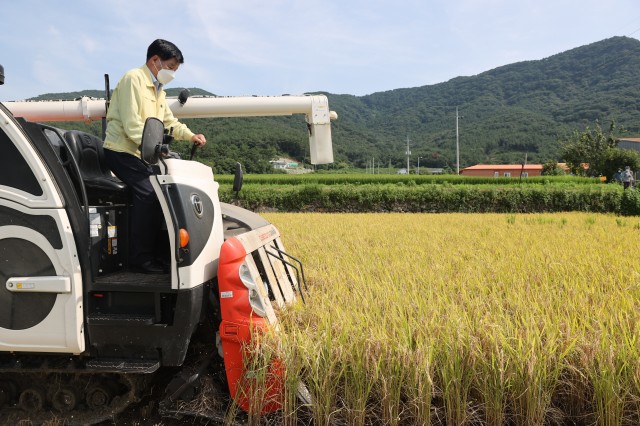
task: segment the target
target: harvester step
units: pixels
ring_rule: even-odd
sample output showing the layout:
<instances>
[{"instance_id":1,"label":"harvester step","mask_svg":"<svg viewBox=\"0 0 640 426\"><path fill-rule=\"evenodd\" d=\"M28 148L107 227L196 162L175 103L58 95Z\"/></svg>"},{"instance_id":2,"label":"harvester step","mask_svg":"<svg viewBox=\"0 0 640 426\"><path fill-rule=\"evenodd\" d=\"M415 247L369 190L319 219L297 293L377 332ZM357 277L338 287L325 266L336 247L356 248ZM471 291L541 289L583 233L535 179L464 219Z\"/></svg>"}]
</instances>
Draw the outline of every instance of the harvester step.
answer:
<instances>
[{"instance_id":1,"label":"harvester step","mask_svg":"<svg viewBox=\"0 0 640 426\"><path fill-rule=\"evenodd\" d=\"M153 325L155 321L155 317L152 315L130 314L120 314L98 313L87 315L87 323L91 325L127 326L138 325Z\"/></svg>"},{"instance_id":2,"label":"harvester step","mask_svg":"<svg viewBox=\"0 0 640 426\"><path fill-rule=\"evenodd\" d=\"M99 359L86 362L86 369L98 370L106 372L135 373L145 373L145 374L154 372L159 368L160 364L158 361L150 360L152 361L142 360L120 359Z\"/></svg>"}]
</instances>

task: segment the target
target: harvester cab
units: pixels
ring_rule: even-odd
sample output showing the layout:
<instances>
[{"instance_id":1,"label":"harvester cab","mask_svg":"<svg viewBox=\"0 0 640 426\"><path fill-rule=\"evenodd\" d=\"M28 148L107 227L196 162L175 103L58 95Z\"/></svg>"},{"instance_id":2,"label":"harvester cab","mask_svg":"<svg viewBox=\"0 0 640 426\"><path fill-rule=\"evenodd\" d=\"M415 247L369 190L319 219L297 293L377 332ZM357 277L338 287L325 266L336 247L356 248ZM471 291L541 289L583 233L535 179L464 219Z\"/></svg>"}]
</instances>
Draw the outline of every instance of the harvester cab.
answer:
<instances>
[{"instance_id":1,"label":"harvester cab","mask_svg":"<svg viewBox=\"0 0 640 426\"><path fill-rule=\"evenodd\" d=\"M169 414L186 394L193 396L194 383L218 364L225 379L226 395L245 411L267 412L279 409L282 387L271 386L269 401L257 407L242 389L247 370L242 358L255 330L270 328L277 322L277 311L296 301L303 287L303 265L285 251L278 230L264 218L250 211L218 201L218 187L211 168L198 162L178 158L162 143L166 133L160 120L150 119L144 130L142 160L159 167L159 173L150 178L162 210L163 226L159 229L157 255L168 265L166 274L146 275L128 269L127 248L131 234L128 223L131 194L103 163L102 139L91 134L42 124L47 121L98 120L106 115L105 101L83 98L75 101L0 102L0 231L0 424L9 424L27 418L38 423L53 417L78 424L97 423L120 413L146 389L155 372L174 367L181 371L167 389L168 398L161 405ZM205 118L305 114L310 132L311 157L314 163L332 162L330 119L334 117L324 96L285 96L281 97L196 97L167 100L176 117ZM203 368L201 357L189 358L191 353L202 354L203 347L208 361ZM0 84L5 79L0 65Z\"/></svg>"}]
</instances>

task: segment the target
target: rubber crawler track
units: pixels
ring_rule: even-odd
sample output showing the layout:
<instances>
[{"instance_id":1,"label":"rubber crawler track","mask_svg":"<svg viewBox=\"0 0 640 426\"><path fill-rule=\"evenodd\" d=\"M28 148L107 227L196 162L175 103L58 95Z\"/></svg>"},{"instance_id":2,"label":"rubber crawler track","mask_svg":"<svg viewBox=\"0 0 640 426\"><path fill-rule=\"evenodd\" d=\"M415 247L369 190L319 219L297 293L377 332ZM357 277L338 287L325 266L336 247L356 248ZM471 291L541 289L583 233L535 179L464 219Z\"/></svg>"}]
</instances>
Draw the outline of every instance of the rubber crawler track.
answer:
<instances>
[{"instance_id":1,"label":"rubber crawler track","mask_svg":"<svg viewBox=\"0 0 640 426\"><path fill-rule=\"evenodd\" d=\"M2 405L0 412L0 424L17 424L21 421L27 421L36 426L48 421L54 421L67 425L93 425L114 418L132 404L139 401L138 394L149 375L134 374L102 373L89 370L78 370L74 371L51 369L38 372L18 372L13 368L11 372L0 368L0 401Z\"/></svg>"}]
</instances>

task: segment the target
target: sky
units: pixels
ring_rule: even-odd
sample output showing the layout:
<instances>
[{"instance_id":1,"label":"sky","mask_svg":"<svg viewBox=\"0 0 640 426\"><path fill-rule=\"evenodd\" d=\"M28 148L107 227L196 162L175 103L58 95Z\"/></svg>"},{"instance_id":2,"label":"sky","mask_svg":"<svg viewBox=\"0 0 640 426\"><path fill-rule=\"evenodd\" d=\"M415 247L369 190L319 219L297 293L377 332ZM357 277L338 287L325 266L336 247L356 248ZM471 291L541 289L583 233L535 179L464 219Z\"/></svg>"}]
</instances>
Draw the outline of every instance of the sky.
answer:
<instances>
[{"instance_id":1,"label":"sky","mask_svg":"<svg viewBox=\"0 0 640 426\"><path fill-rule=\"evenodd\" d=\"M640 37L640 1L634 0L239 0L64 0L0 0L0 63L5 69L5 85L0 87L0 101L25 99L42 94L104 88L104 74L109 74L112 89L125 71L145 64L147 46L157 37L172 41L182 50L185 61L168 87L198 87L220 96L300 94L322 91L360 96L388 90L437 84L459 76L472 76L504 65L527 60L536 60L615 36Z\"/></svg>"}]
</instances>

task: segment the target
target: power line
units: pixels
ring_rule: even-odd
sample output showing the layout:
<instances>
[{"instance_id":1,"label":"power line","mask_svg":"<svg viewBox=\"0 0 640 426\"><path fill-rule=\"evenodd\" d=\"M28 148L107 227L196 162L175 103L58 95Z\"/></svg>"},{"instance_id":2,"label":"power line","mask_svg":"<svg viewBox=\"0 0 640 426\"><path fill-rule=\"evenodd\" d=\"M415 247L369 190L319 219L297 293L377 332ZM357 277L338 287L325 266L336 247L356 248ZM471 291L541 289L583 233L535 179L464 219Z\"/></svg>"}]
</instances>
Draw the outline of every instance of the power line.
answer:
<instances>
[{"instance_id":1,"label":"power line","mask_svg":"<svg viewBox=\"0 0 640 426\"><path fill-rule=\"evenodd\" d=\"M610 62L604 62L599 66L593 69L594 72L602 69L606 66L616 66L620 64L624 61L628 59L627 57L620 57L618 60ZM619 30L629 26L633 23L640 19L640 15L639 17L635 18L628 24L619 28ZM623 36L625 37L629 37L639 31L640 31L640 27L638 27L630 33L626 35Z\"/></svg>"},{"instance_id":2,"label":"power line","mask_svg":"<svg viewBox=\"0 0 640 426\"><path fill-rule=\"evenodd\" d=\"M636 32L640 31L640 27L639 27L633 31L626 36L630 36L636 33Z\"/></svg>"},{"instance_id":3,"label":"power line","mask_svg":"<svg viewBox=\"0 0 640 426\"><path fill-rule=\"evenodd\" d=\"M633 25L635 26L640 19L640 15L631 20L626 24L619 27L616 31L617 32L624 32L625 29ZM640 30L640 28L636 29L627 35L629 36Z\"/></svg>"}]
</instances>

